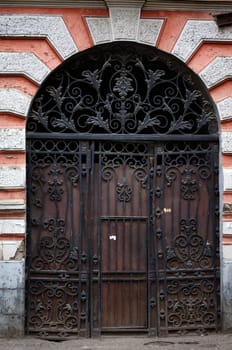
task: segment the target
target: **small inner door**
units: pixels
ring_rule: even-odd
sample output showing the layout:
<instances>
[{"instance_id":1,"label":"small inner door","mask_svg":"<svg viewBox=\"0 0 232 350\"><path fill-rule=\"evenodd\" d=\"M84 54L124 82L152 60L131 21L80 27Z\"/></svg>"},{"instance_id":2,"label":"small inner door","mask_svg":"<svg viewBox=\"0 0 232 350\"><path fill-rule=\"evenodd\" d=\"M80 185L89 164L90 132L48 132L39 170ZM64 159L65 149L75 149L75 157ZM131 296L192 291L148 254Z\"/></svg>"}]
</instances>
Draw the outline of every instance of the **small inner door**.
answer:
<instances>
[{"instance_id":1,"label":"small inner door","mask_svg":"<svg viewBox=\"0 0 232 350\"><path fill-rule=\"evenodd\" d=\"M147 330L147 283L149 216L149 168L148 145L131 144L101 143L99 150L98 181L96 198L98 198L98 229L96 233L100 241L101 271L101 294L100 298L101 306L101 331L124 331Z\"/></svg>"},{"instance_id":2,"label":"small inner door","mask_svg":"<svg viewBox=\"0 0 232 350\"><path fill-rule=\"evenodd\" d=\"M146 219L129 217L127 218L118 218L108 217L107 220L102 220L102 293L101 297L102 309L102 330L138 329L137 328L143 329L147 328L147 266L146 231Z\"/></svg>"}]
</instances>

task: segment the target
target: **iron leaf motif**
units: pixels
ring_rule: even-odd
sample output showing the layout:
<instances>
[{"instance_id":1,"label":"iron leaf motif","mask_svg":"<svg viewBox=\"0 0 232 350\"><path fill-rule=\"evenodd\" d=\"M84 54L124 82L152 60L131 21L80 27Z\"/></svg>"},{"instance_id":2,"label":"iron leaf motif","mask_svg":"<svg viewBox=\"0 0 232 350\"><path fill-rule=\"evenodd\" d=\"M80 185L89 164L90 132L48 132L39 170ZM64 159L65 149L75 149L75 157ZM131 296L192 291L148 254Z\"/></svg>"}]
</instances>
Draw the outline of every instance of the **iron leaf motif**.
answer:
<instances>
[{"instance_id":1,"label":"iron leaf motif","mask_svg":"<svg viewBox=\"0 0 232 350\"><path fill-rule=\"evenodd\" d=\"M150 117L147 113L143 121L139 121L137 131L138 133L144 129L145 129L151 126L160 125L160 121L155 117L154 118L150 118Z\"/></svg>"},{"instance_id":2,"label":"iron leaf motif","mask_svg":"<svg viewBox=\"0 0 232 350\"><path fill-rule=\"evenodd\" d=\"M107 120L104 120L104 119L98 111L96 114L96 116L91 116L87 119L87 123L90 124L97 126L99 126L106 130L107 131L109 131L109 124Z\"/></svg>"},{"instance_id":3,"label":"iron leaf motif","mask_svg":"<svg viewBox=\"0 0 232 350\"><path fill-rule=\"evenodd\" d=\"M152 71L154 70L149 69L147 73L148 78L145 79L146 82L148 87L148 90L151 90L156 84L160 79L161 77L165 75L165 72L162 70L158 70Z\"/></svg>"},{"instance_id":4,"label":"iron leaf motif","mask_svg":"<svg viewBox=\"0 0 232 350\"><path fill-rule=\"evenodd\" d=\"M174 58L162 57L154 48L143 51L138 48L132 53L127 45L122 43L118 53L106 51L98 52L98 48L92 49L99 53L88 56L89 70L85 60L81 59L74 55L68 64L58 70L55 76L48 80L48 87L39 91L32 107L29 119L28 130L33 131L37 130L62 133L69 132L78 133L83 132L88 133L95 132L99 133L122 134L141 133L148 134L208 134L213 132L212 121L217 122L214 110L205 93L199 90L196 79L189 72L181 71Z\"/></svg>"},{"instance_id":5,"label":"iron leaf motif","mask_svg":"<svg viewBox=\"0 0 232 350\"><path fill-rule=\"evenodd\" d=\"M83 75L88 82L97 90L99 90L102 80L99 77L99 71L97 68L95 71L91 72L90 70L86 71L83 71L82 75Z\"/></svg>"}]
</instances>

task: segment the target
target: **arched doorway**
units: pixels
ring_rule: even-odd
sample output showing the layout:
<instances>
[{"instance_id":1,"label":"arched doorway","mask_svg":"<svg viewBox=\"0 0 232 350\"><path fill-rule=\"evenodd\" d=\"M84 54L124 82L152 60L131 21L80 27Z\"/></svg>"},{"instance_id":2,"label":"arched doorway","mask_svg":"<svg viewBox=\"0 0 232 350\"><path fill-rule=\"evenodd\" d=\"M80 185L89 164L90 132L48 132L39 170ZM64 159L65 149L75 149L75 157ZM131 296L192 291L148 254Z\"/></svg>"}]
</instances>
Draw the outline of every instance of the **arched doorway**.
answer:
<instances>
[{"instance_id":1,"label":"arched doorway","mask_svg":"<svg viewBox=\"0 0 232 350\"><path fill-rule=\"evenodd\" d=\"M220 308L219 294L218 149L218 133L216 113L208 93L199 78L178 59L153 47L129 42L116 42L93 47L68 59L47 78L33 100L27 124L28 239L27 244L27 309L26 328L28 333L46 337L91 336L108 332L145 332L156 335L185 332L200 332L218 329Z\"/></svg>"}]
</instances>

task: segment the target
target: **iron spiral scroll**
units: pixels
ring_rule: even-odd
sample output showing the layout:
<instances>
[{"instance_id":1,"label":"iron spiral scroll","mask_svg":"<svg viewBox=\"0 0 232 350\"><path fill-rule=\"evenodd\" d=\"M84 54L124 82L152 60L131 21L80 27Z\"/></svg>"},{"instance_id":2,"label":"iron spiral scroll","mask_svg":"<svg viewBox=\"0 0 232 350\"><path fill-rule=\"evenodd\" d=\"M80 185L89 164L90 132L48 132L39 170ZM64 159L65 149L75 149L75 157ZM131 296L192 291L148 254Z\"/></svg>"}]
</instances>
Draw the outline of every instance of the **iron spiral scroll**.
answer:
<instances>
[{"instance_id":1,"label":"iron spiral scroll","mask_svg":"<svg viewBox=\"0 0 232 350\"><path fill-rule=\"evenodd\" d=\"M99 335L108 331L142 331L152 335L161 335L192 332L202 333L220 328L219 223L218 148L218 125L215 107L206 88L197 75L175 57L150 46L129 42L115 42L96 46L72 56L55 69L44 81L33 100L27 122L27 233L27 303L26 325L27 333L45 338L62 339L70 337Z\"/></svg>"},{"instance_id":2,"label":"iron spiral scroll","mask_svg":"<svg viewBox=\"0 0 232 350\"><path fill-rule=\"evenodd\" d=\"M165 135L174 134L209 134L217 132L217 126L215 112L203 85L199 83L199 79L195 79L194 74L177 59L154 48L127 43L114 43L89 49L89 53L75 55L60 66L45 81L35 99L29 116L28 127L29 132L83 133L130 134L161 134Z\"/></svg>"}]
</instances>

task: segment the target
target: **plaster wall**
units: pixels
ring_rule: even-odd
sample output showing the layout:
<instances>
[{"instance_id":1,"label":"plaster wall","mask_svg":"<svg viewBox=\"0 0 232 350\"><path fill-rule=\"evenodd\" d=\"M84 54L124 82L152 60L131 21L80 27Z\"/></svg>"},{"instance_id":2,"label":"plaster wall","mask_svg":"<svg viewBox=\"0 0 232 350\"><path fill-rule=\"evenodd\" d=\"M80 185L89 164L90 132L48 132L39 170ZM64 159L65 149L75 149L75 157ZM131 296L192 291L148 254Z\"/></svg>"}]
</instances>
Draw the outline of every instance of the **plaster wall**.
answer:
<instances>
[{"instance_id":1,"label":"plaster wall","mask_svg":"<svg viewBox=\"0 0 232 350\"><path fill-rule=\"evenodd\" d=\"M14 336L22 336L24 333L24 282L25 278L24 273L24 260L20 261L1 261L0 264L0 336L5 336L9 337Z\"/></svg>"},{"instance_id":2,"label":"plaster wall","mask_svg":"<svg viewBox=\"0 0 232 350\"><path fill-rule=\"evenodd\" d=\"M5 7L0 9L0 168L0 286L2 298L0 312L0 335L23 335L24 289L24 259L23 244L26 233L25 218L26 205L25 160L25 129L26 119L31 101L42 81L55 67L72 54L98 44L118 40L130 40L155 46L178 57L202 78L218 108L221 126L221 168L220 172L221 190L221 215L222 295L223 329L232 329L232 169L232 52L232 26L218 27L212 14L208 11L187 11L149 10L143 11L138 7L120 9L114 6L108 10L100 9L44 8L29 8Z\"/></svg>"}]
</instances>

